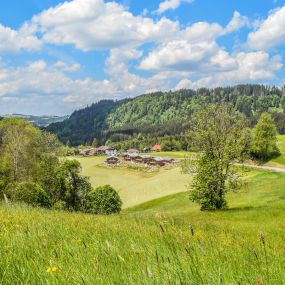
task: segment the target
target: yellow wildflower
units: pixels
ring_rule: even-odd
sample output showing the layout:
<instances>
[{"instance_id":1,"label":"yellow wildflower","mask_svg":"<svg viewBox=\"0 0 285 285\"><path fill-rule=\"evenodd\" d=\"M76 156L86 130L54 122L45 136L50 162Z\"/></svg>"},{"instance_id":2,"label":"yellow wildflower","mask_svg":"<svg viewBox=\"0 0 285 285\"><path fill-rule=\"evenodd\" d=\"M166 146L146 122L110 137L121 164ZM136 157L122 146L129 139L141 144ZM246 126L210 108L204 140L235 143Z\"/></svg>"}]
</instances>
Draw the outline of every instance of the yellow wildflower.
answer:
<instances>
[{"instance_id":1,"label":"yellow wildflower","mask_svg":"<svg viewBox=\"0 0 285 285\"><path fill-rule=\"evenodd\" d=\"M53 273L58 271L57 267L53 266L54 267L48 267L46 271L49 273Z\"/></svg>"}]
</instances>

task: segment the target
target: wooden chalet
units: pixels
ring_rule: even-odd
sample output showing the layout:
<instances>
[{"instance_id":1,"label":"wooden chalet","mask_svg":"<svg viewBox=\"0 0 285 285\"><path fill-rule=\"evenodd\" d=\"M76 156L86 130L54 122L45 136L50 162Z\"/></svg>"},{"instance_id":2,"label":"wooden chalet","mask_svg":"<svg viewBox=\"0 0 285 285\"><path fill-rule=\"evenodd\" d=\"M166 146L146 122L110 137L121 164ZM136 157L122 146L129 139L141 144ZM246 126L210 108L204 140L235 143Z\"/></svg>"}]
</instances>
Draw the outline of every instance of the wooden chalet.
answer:
<instances>
[{"instance_id":1,"label":"wooden chalet","mask_svg":"<svg viewBox=\"0 0 285 285\"><path fill-rule=\"evenodd\" d=\"M105 162L107 165L115 165L119 163L120 161L118 157L114 156L111 156L107 158Z\"/></svg>"},{"instance_id":2,"label":"wooden chalet","mask_svg":"<svg viewBox=\"0 0 285 285\"><path fill-rule=\"evenodd\" d=\"M96 152L99 154L104 154L112 156L114 156L118 153L117 152L114 148L107 146L101 146L97 148L96 147Z\"/></svg>"},{"instance_id":3,"label":"wooden chalet","mask_svg":"<svg viewBox=\"0 0 285 285\"><path fill-rule=\"evenodd\" d=\"M137 149L128 149L127 152L129 154L138 155L139 154L139 150Z\"/></svg>"},{"instance_id":4,"label":"wooden chalet","mask_svg":"<svg viewBox=\"0 0 285 285\"><path fill-rule=\"evenodd\" d=\"M85 149L81 150L79 154L85 156L91 156L96 154L96 148L88 148L90 149Z\"/></svg>"},{"instance_id":5,"label":"wooden chalet","mask_svg":"<svg viewBox=\"0 0 285 285\"><path fill-rule=\"evenodd\" d=\"M166 157L162 157L161 160L166 164L168 164L175 163L175 159Z\"/></svg>"},{"instance_id":6,"label":"wooden chalet","mask_svg":"<svg viewBox=\"0 0 285 285\"><path fill-rule=\"evenodd\" d=\"M153 166L163 166L165 165L165 161L164 163L163 159L155 157L152 157L150 160L149 158L148 165Z\"/></svg>"}]
</instances>

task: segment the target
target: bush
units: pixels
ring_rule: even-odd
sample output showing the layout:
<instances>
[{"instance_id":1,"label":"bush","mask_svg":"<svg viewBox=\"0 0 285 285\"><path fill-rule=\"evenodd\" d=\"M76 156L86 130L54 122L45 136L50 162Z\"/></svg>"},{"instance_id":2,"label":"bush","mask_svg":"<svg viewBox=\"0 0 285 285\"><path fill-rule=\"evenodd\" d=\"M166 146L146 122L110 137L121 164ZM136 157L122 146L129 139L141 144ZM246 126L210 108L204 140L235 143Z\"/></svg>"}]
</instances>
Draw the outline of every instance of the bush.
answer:
<instances>
[{"instance_id":1,"label":"bush","mask_svg":"<svg viewBox=\"0 0 285 285\"><path fill-rule=\"evenodd\" d=\"M104 185L106 186L102 186L98 187L90 192L87 199L88 201L88 212L95 214L107 215L112 214L116 214L120 212L122 206L122 202L117 192L109 185Z\"/></svg>"},{"instance_id":2,"label":"bush","mask_svg":"<svg viewBox=\"0 0 285 285\"><path fill-rule=\"evenodd\" d=\"M12 200L13 200L26 203L33 206L37 206L44 207L48 208L51 207L51 202L49 197L45 191L43 190L41 186L35 183L31 182L24 182L17 184L12 193Z\"/></svg>"}]
</instances>

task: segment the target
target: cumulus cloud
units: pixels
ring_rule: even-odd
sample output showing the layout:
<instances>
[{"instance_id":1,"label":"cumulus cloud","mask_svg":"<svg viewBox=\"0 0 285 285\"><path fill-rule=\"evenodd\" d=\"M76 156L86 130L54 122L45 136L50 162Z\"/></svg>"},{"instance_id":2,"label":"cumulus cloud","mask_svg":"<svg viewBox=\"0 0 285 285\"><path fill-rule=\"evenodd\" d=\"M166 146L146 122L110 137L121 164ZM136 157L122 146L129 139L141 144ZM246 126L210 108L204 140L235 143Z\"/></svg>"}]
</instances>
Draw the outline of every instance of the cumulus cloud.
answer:
<instances>
[{"instance_id":1,"label":"cumulus cloud","mask_svg":"<svg viewBox=\"0 0 285 285\"><path fill-rule=\"evenodd\" d=\"M281 57L279 55L270 57L268 53L261 51L256 52L251 52L249 53L241 52L232 57L238 66L231 70L222 72L214 73L194 81L188 78L184 78L176 85L176 89L192 88L211 87L224 86L234 84L247 83L259 81L259 82L263 82L274 78L276 71L279 71L283 66Z\"/></svg>"},{"instance_id":2,"label":"cumulus cloud","mask_svg":"<svg viewBox=\"0 0 285 285\"><path fill-rule=\"evenodd\" d=\"M231 20L228 24L224 30L225 33L230 33L240 29L246 26L250 26L250 22L248 18L246 16L242 16L238 11L235 11L233 16Z\"/></svg>"},{"instance_id":3,"label":"cumulus cloud","mask_svg":"<svg viewBox=\"0 0 285 285\"><path fill-rule=\"evenodd\" d=\"M253 32L248 35L248 45L252 48L258 50L265 50L281 45L285 45L285 6L273 11L269 14L268 18L262 22L259 22L259 26L258 26L256 31Z\"/></svg>"},{"instance_id":4,"label":"cumulus cloud","mask_svg":"<svg viewBox=\"0 0 285 285\"><path fill-rule=\"evenodd\" d=\"M110 98L114 98L118 93L116 88L109 80L95 81L90 78L76 79L72 79L64 74L62 70L63 63L47 64L45 61L41 60L33 62L26 66L13 68L4 66L0 67L0 102L6 101L5 105L9 101L14 103L23 100L25 97L25 104L32 104L33 98L41 98L42 102L38 107L38 109L45 110L45 104L53 102L54 106L61 103L73 104L71 110L77 107L81 107L91 102L97 101L101 99ZM66 105L63 110L70 109ZM65 69L68 65L66 63L64 67Z\"/></svg>"},{"instance_id":5,"label":"cumulus cloud","mask_svg":"<svg viewBox=\"0 0 285 285\"><path fill-rule=\"evenodd\" d=\"M73 0L51 8L32 18L32 25L37 27L43 34L43 40L50 43L62 45L67 44L75 45L77 49L84 50L82 51L109 49L126 45L141 44L146 42L164 40L179 30L179 23L163 18L157 21L140 15L135 16L118 3L112 2L105 3L101 0Z\"/></svg>"},{"instance_id":6,"label":"cumulus cloud","mask_svg":"<svg viewBox=\"0 0 285 285\"><path fill-rule=\"evenodd\" d=\"M40 40L35 36L33 34L35 31L30 28L30 26L24 25L17 31L12 29L8 27L6 27L0 24L0 53L3 53L18 52L21 50L26 50L30 51L37 50L41 47L42 44Z\"/></svg>"},{"instance_id":7,"label":"cumulus cloud","mask_svg":"<svg viewBox=\"0 0 285 285\"><path fill-rule=\"evenodd\" d=\"M265 51L231 53L218 43L218 38L250 25L248 18L235 11L232 18L227 25L223 26L217 23L198 22L182 27L178 21L173 21L164 17L157 20L147 17L145 13L135 16L123 6L115 2L99 0L72 0L53 7L33 17L31 21L25 24L17 31L0 25L0 53L6 51L35 50L41 47L42 42L57 45L73 45L77 50L84 51L104 50L109 53L105 63L105 80L95 80L89 77L79 78L77 73L81 68L80 64L74 62L72 58L64 57L50 64L41 59L19 67L8 67L0 61L0 102L7 108L20 103L22 107L40 105L38 109L65 112L102 99L114 99L133 96L153 91L186 88L213 87L220 85L271 80L282 67L282 60L280 56L271 56ZM281 12L281 8L271 14L267 20L259 24L256 31L249 36L249 40L264 34L268 19ZM169 0L160 3L160 14L168 10L177 8L182 1ZM270 24L283 35L273 20ZM276 23L280 23L280 15Z\"/></svg>"},{"instance_id":8,"label":"cumulus cloud","mask_svg":"<svg viewBox=\"0 0 285 285\"><path fill-rule=\"evenodd\" d=\"M158 9L154 12L158 14L163 14L165 12L169 10L174 10L178 8L181 4L182 2L191 3L195 1L193 0L166 0L160 3Z\"/></svg>"}]
</instances>

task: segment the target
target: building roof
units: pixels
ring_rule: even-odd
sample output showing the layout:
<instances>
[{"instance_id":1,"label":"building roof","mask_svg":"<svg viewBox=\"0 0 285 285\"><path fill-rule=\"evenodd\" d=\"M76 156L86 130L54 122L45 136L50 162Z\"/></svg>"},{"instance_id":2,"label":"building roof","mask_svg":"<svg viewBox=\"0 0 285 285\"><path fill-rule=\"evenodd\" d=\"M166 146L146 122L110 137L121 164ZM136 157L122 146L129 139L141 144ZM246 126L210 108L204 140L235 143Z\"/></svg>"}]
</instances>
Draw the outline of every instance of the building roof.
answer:
<instances>
[{"instance_id":1,"label":"building roof","mask_svg":"<svg viewBox=\"0 0 285 285\"><path fill-rule=\"evenodd\" d=\"M114 148L107 146L101 146L97 148L97 151L101 151L114 150Z\"/></svg>"},{"instance_id":2,"label":"building roof","mask_svg":"<svg viewBox=\"0 0 285 285\"><path fill-rule=\"evenodd\" d=\"M134 153L134 152L138 153L140 151L137 149L129 149L128 148L127 153Z\"/></svg>"},{"instance_id":3,"label":"building roof","mask_svg":"<svg viewBox=\"0 0 285 285\"><path fill-rule=\"evenodd\" d=\"M156 151L157 150L161 150L161 146L159 145L155 145L150 149Z\"/></svg>"}]
</instances>

